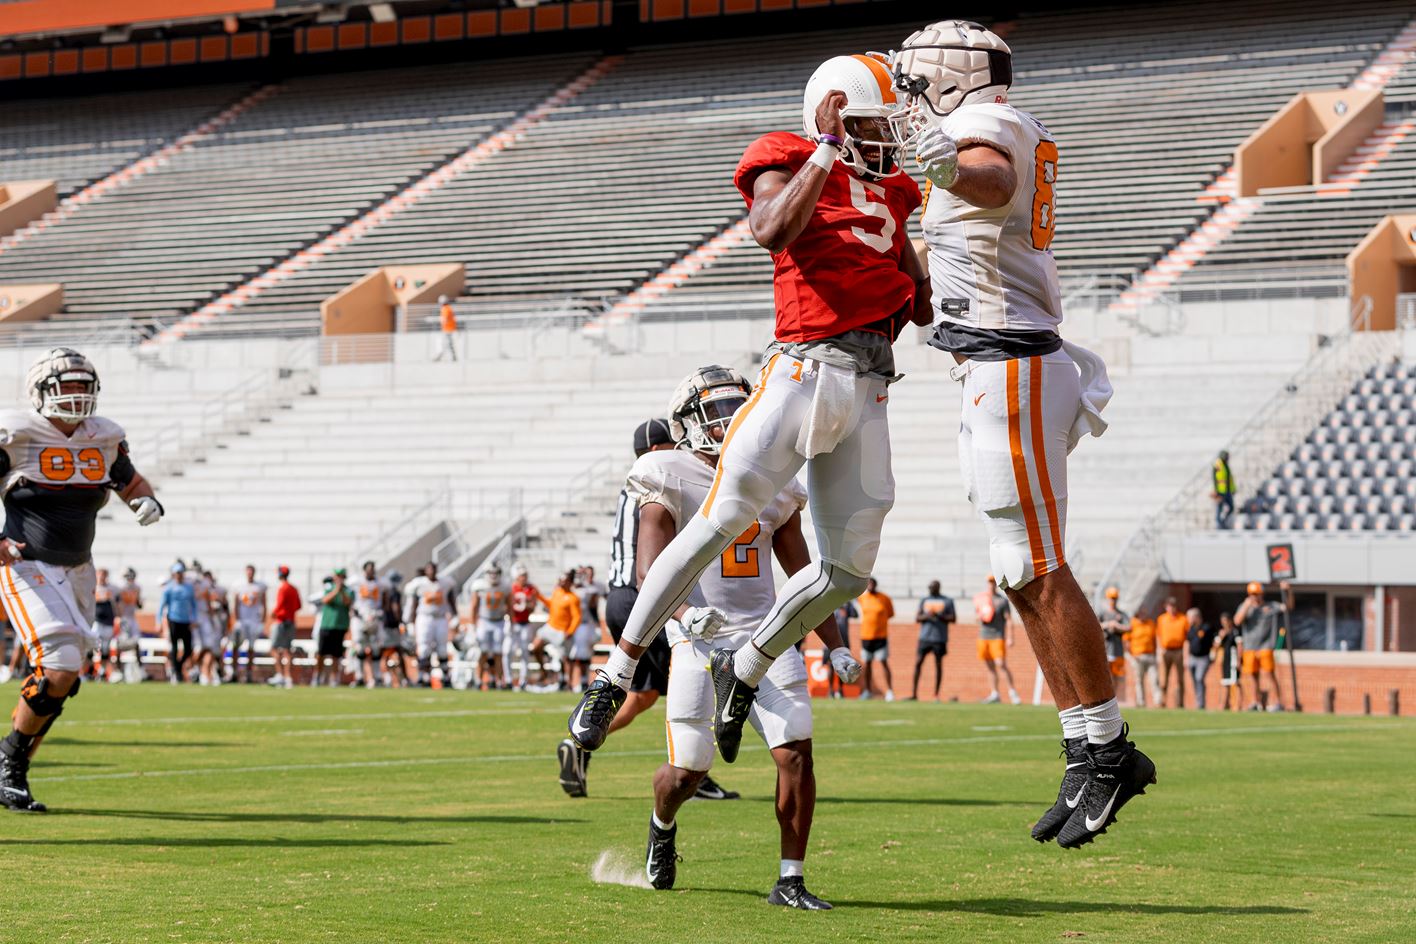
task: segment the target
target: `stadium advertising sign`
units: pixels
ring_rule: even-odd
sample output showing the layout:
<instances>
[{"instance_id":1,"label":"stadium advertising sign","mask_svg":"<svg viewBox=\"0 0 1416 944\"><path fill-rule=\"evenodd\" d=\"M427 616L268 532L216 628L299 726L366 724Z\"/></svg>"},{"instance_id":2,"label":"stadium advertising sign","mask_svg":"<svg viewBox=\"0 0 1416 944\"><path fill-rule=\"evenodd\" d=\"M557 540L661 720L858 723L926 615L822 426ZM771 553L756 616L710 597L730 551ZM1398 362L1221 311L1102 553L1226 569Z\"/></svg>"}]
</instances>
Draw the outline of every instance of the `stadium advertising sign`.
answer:
<instances>
[{"instance_id":1,"label":"stadium advertising sign","mask_svg":"<svg viewBox=\"0 0 1416 944\"><path fill-rule=\"evenodd\" d=\"M10 36L30 33L79 29L170 20L197 19L207 16L253 13L271 10L282 4L276 0L17 0L9 3L0 2L0 35Z\"/></svg>"},{"instance_id":2,"label":"stadium advertising sign","mask_svg":"<svg viewBox=\"0 0 1416 944\"><path fill-rule=\"evenodd\" d=\"M1293 548L1293 544L1276 544L1267 546L1266 550L1271 582L1286 581L1292 581L1296 579L1296 571Z\"/></svg>"}]
</instances>

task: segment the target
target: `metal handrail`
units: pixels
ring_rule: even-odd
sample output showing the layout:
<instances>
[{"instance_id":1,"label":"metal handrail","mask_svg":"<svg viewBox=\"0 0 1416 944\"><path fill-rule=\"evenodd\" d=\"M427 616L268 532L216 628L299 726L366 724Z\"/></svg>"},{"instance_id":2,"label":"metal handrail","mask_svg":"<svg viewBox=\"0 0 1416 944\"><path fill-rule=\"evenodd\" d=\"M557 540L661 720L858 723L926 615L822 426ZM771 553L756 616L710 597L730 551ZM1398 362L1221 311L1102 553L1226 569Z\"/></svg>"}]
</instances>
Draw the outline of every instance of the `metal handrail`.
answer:
<instances>
[{"instance_id":1,"label":"metal handrail","mask_svg":"<svg viewBox=\"0 0 1416 944\"><path fill-rule=\"evenodd\" d=\"M1397 339L1394 333L1361 330L1370 324L1372 300L1365 296L1353 303L1348 330L1320 342L1319 348L1273 397L1266 401L1225 445L1235 482L1260 482L1267 479L1299 440L1327 415L1364 373L1395 350ZM1116 586L1123 606L1134 607L1162 575L1164 541L1173 536L1207 528L1213 512L1209 504L1212 470L1208 468L1198 470L1158 512L1143 519L1095 587L1098 598L1104 587Z\"/></svg>"}]
</instances>

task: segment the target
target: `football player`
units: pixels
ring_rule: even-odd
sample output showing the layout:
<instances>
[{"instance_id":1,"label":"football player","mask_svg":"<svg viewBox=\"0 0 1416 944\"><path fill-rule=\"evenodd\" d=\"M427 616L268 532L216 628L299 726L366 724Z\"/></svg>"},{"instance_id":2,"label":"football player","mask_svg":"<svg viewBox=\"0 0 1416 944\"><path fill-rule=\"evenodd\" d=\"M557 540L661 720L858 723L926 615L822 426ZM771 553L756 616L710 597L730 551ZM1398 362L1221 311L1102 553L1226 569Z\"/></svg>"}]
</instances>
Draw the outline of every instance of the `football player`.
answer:
<instances>
[{"instance_id":1,"label":"football player","mask_svg":"<svg viewBox=\"0 0 1416 944\"><path fill-rule=\"evenodd\" d=\"M975 23L953 20L933 24L909 36L895 57L895 78L918 162L929 184L923 220L932 284L935 328L930 344L953 356L951 377L964 385L958 450L970 499L988 529L992 570L1023 623L1061 714L1066 768L1056 802L1034 825L1033 838L1075 848L1104 833L1122 806L1155 780L1155 765L1127 740L1096 615L1067 566L1064 553L1068 454L1084 434L1100 435L1106 427L1099 414L1112 393L1101 359L1060 339L1061 301L1055 262L1049 249L1055 229L1058 148L1041 121L1007 104L1012 54L1001 38Z\"/></svg>"},{"instance_id":2,"label":"football player","mask_svg":"<svg viewBox=\"0 0 1416 944\"><path fill-rule=\"evenodd\" d=\"M192 624L192 647L194 654L194 665L197 670L199 684L205 686L220 683L220 674L213 669L220 646L220 635L214 625L212 609L214 583L205 572L200 562L193 558L190 581L196 600L195 617Z\"/></svg>"},{"instance_id":3,"label":"football player","mask_svg":"<svg viewBox=\"0 0 1416 944\"><path fill-rule=\"evenodd\" d=\"M245 647L247 654L245 679L248 684L253 682L253 670L256 651L256 643L263 635L267 617L267 586L256 579L256 567L248 564L245 568L245 581L233 589L234 609L236 620L232 638L231 676L234 681L239 675L239 660L241 649Z\"/></svg>"},{"instance_id":4,"label":"football player","mask_svg":"<svg viewBox=\"0 0 1416 944\"><path fill-rule=\"evenodd\" d=\"M707 671L714 640L742 646L774 604L776 596L771 560L774 555L789 576L809 566L809 555L799 520L807 496L799 483L792 479L702 575L697 586L702 605L680 604L666 630L672 649L667 718L668 761L656 773L646 861L646 876L656 889L672 889L676 874L676 813L694 794L713 762L715 709L712 679ZM747 402L750 387L734 369L713 365L694 372L676 388L670 406L670 424L680 449L647 454L634 464L627 486L641 508L636 563L642 578L685 523L692 519L714 485L724 434L722 425L703 422L699 403L712 401L720 414L731 415ZM804 885L803 864L815 802L812 750L812 716L805 664L799 650L791 646L762 679L749 719L771 752L777 767L776 807L782 842L779 879L768 898L769 903L808 910L824 910L832 907L809 892ZM833 665L847 681L854 681L862 670L841 643L831 610L815 629L830 650Z\"/></svg>"},{"instance_id":5,"label":"football player","mask_svg":"<svg viewBox=\"0 0 1416 944\"><path fill-rule=\"evenodd\" d=\"M28 371L26 385L32 408L0 410L0 461L5 519L0 539L0 594L9 618L21 636L32 670L24 681L9 733L0 743L0 806L16 811L42 812L47 808L32 797L27 777L32 756L70 698L75 695L94 617L95 572L90 554L98 513L115 490L145 527L158 521L164 513L149 484L133 467L121 426L94 415L100 388L98 373L86 357L69 348L54 348L39 358Z\"/></svg>"},{"instance_id":6,"label":"football player","mask_svg":"<svg viewBox=\"0 0 1416 944\"><path fill-rule=\"evenodd\" d=\"M640 513L638 500L627 483L618 496L611 547L611 565L605 605L605 621L614 642L618 643L638 592L638 571L636 560ZM658 634L638 664L624 706L617 714L609 729L612 733L625 727L667 693L670 655L668 643L663 634ZM588 796L587 778L590 754L568 737L558 744L559 782L564 791L572 797ZM654 418L639 424L633 435L633 449L636 460L648 453L676 448L667 419ZM740 798L740 793L725 789L705 773L694 795L696 799L727 800Z\"/></svg>"},{"instance_id":7,"label":"football player","mask_svg":"<svg viewBox=\"0 0 1416 944\"><path fill-rule=\"evenodd\" d=\"M404 622L415 627L415 648L420 686L430 686L434 679L432 662L435 655L438 660L438 682L451 682L450 623L456 620L456 590L450 580L438 577L436 563L428 562L423 569L423 573L409 582L405 590Z\"/></svg>"},{"instance_id":8,"label":"football player","mask_svg":"<svg viewBox=\"0 0 1416 944\"><path fill-rule=\"evenodd\" d=\"M362 664L362 677L365 688L373 689L376 685L374 663L381 653L381 638L383 633L385 598L389 591L388 585L378 578L376 565L372 560L363 563L361 579L354 586L355 602L353 617L353 636L356 653Z\"/></svg>"},{"instance_id":9,"label":"football player","mask_svg":"<svg viewBox=\"0 0 1416 944\"><path fill-rule=\"evenodd\" d=\"M124 582L120 589L115 607L115 658L120 667L123 680L130 683L142 682L146 677L141 662L141 630L137 621L137 614L142 605L141 589L136 582L136 573L130 566L123 574Z\"/></svg>"},{"instance_id":10,"label":"football player","mask_svg":"<svg viewBox=\"0 0 1416 944\"><path fill-rule=\"evenodd\" d=\"M496 689L501 678L501 654L505 642L509 595L502 582L502 572L500 566L494 563L474 582L469 620L475 627L477 647L479 651L478 677L480 689L485 690Z\"/></svg>"},{"instance_id":11,"label":"football player","mask_svg":"<svg viewBox=\"0 0 1416 944\"><path fill-rule=\"evenodd\" d=\"M525 687L531 655L532 636L531 617L543 597L536 586L530 582L527 567L517 561L511 567L512 581L510 588L509 619L503 651L503 664L504 680L508 688L512 686L511 668L513 663L513 651L519 655L519 675L514 687L520 692Z\"/></svg>"},{"instance_id":12,"label":"football player","mask_svg":"<svg viewBox=\"0 0 1416 944\"><path fill-rule=\"evenodd\" d=\"M224 675L225 669L224 661L226 645L231 636L231 613L229 594L226 588L221 585L212 571L206 570L203 575L210 586L209 590L211 634L213 662L211 672L212 684L219 684L230 679Z\"/></svg>"},{"instance_id":13,"label":"football player","mask_svg":"<svg viewBox=\"0 0 1416 944\"><path fill-rule=\"evenodd\" d=\"M118 589L110 583L108 569L98 569L96 576L94 621L91 628L93 636L93 648L90 654L90 663L87 669L87 677L92 678L108 677L108 660L110 648L114 643Z\"/></svg>"},{"instance_id":14,"label":"football player","mask_svg":"<svg viewBox=\"0 0 1416 944\"><path fill-rule=\"evenodd\" d=\"M819 559L792 575L748 645L713 654L718 747L726 761L733 762L756 687L777 659L846 602L860 595L875 563L883 521L894 499L887 412L890 383L896 378L892 344L906 323L929 323L928 278L906 235L906 222L921 200L919 190L898 164L902 149L890 72L880 58L862 55L831 58L816 70L803 93L803 134L779 132L760 137L745 150L734 179L747 204L752 235L775 259L776 332L756 389L743 409L730 417L711 399L696 406L699 429L727 428L715 480L698 514L685 521L646 575L621 641L569 719L570 735L588 751L600 746L632 680L638 659L672 613L682 605L701 573L756 524L758 517L805 464Z\"/></svg>"}]
</instances>

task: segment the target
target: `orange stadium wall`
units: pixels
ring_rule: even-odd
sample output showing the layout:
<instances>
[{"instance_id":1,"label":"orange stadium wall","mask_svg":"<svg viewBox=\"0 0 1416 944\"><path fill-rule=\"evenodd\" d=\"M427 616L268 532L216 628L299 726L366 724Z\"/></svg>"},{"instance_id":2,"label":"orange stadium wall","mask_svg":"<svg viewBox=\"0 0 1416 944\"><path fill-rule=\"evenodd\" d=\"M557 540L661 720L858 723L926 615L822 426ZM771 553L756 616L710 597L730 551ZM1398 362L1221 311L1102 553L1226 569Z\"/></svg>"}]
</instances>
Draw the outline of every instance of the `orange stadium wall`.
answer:
<instances>
[{"instance_id":1,"label":"orange stadium wall","mask_svg":"<svg viewBox=\"0 0 1416 944\"><path fill-rule=\"evenodd\" d=\"M1256 196L1260 189L1310 186L1324 182L1342 161L1363 142L1382 121L1384 100L1380 90L1346 90L1299 93L1245 141L1234 154L1239 197Z\"/></svg>"},{"instance_id":2,"label":"orange stadium wall","mask_svg":"<svg viewBox=\"0 0 1416 944\"><path fill-rule=\"evenodd\" d=\"M57 192L54 180L38 181L19 181L0 184L0 236L5 236L39 218L57 206Z\"/></svg>"},{"instance_id":3,"label":"orange stadium wall","mask_svg":"<svg viewBox=\"0 0 1416 944\"><path fill-rule=\"evenodd\" d=\"M1305 713L1322 713L1326 690L1334 689L1334 712L1341 714L1362 714L1365 699L1370 701L1372 714L1388 714L1389 692L1397 690L1402 716L1416 715L1416 653L1385 653L1301 651L1297 653L1298 694ZM990 692L989 675L976 653L978 627L968 625L951 626L948 653L944 659L943 700L979 702ZM893 691L897 698L909 697L918 636L917 623L891 622L889 636ZM1024 632L1018 627L1014 645L1008 649L1007 662L1025 704L1031 704L1037 663ZM1214 663L1207 677L1207 706L1210 711L1222 705L1223 691L1219 682L1219 665ZM1286 707L1292 707L1292 688L1288 653L1280 652L1278 676ZM934 671L932 656L921 670L920 694L926 701L933 698ZM1128 674L1122 705L1131 705L1134 679ZM852 649L859 658L860 646L855 623L852 624ZM1186 705L1193 708L1193 693L1186 677ZM1042 703L1051 704L1051 695L1044 683ZM819 644L814 636L808 637L807 650ZM876 693L883 691L877 672Z\"/></svg>"},{"instance_id":4,"label":"orange stadium wall","mask_svg":"<svg viewBox=\"0 0 1416 944\"><path fill-rule=\"evenodd\" d=\"M1374 330L1393 330L1396 326L1396 300L1398 294L1416 292L1416 214L1386 216L1375 225L1346 259L1349 277L1351 297L1355 303L1366 295L1372 302L1370 327Z\"/></svg>"},{"instance_id":5,"label":"orange stadium wall","mask_svg":"<svg viewBox=\"0 0 1416 944\"><path fill-rule=\"evenodd\" d=\"M61 284L45 284L9 285L0 284L0 323L12 323L41 320L59 312L63 306L63 289Z\"/></svg>"}]
</instances>

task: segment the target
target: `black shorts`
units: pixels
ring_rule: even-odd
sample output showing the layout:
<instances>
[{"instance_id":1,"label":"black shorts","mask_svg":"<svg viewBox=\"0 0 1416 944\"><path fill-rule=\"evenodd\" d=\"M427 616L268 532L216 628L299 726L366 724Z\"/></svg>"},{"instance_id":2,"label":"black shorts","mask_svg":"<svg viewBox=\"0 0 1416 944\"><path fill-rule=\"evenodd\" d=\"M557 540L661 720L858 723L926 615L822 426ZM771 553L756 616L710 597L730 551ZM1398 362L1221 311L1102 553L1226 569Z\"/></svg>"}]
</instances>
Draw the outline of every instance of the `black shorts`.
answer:
<instances>
[{"instance_id":1,"label":"black shorts","mask_svg":"<svg viewBox=\"0 0 1416 944\"><path fill-rule=\"evenodd\" d=\"M326 631L322 630L318 632L318 656L325 657L343 658L345 650L345 631L341 630Z\"/></svg>"},{"instance_id":2,"label":"black shorts","mask_svg":"<svg viewBox=\"0 0 1416 944\"><path fill-rule=\"evenodd\" d=\"M922 642L918 644L917 654L920 656L931 654L941 658L947 654L947 643L941 642Z\"/></svg>"},{"instance_id":3,"label":"black shorts","mask_svg":"<svg viewBox=\"0 0 1416 944\"><path fill-rule=\"evenodd\" d=\"M660 695L667 696L669 668L671 653L665 633L661 631L641 657L629 689L633 692L657 691ZM618 644L638 594L637 589L632 587L616 587L610 589L607 596L605 614L606 624L614 641Z\"/></svg>"},{"instance_id":4,"label":"black shorts","mask_svg":"<svg viewBox=\"0 0 1416 944\"><path fill-rule=\"evenodd\" d=\"M862 652L867 653L879 652L888 649L888 639L861 640Z\"/></svg>"}]
</instances>

